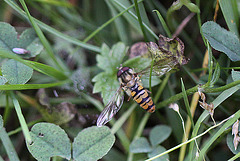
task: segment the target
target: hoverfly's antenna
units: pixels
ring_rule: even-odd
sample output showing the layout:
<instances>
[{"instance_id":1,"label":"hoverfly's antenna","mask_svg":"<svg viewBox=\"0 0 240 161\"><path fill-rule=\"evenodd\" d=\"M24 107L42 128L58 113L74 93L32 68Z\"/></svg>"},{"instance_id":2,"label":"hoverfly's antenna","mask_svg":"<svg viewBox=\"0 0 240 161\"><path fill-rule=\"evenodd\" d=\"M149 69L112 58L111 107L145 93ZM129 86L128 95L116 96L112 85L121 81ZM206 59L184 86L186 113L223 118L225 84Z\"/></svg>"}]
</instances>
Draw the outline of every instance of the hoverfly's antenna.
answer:
<instances>
[{"instance_id":1,"label":"hoverfly's antenna","mask_svg":"<svg viewBox=\"0 0 240 161\"><path fill-rule=\"evenodd\" d=\"M119 68L123 67L122 66L122 64L119 65L121 66L116 68L119 70Z\"/></svg>"}]
</instances>

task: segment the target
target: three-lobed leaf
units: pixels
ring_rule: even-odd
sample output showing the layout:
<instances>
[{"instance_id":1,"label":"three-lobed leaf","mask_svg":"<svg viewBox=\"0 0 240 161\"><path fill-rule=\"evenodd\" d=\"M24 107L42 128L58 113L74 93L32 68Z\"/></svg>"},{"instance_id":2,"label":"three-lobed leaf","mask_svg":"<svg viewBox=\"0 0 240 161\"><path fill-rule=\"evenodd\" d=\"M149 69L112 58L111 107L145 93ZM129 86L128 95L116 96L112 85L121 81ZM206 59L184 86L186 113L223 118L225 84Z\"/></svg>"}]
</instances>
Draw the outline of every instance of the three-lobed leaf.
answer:
<instances>
[{"instance_id":1,"label":"three-lobed leaf","mask_svg":"<svg viewBox=\"0 0 240 161\"><path fill-rule=\"evenodd\" d=\"M240 42L237 36L231 32L226 30L216 23L211 21L210 21L203 24L202 27L203 34L213 48L219 51L223 52L233 61L239 61L240 59Z\"/></svg>"},{"instance_id":2,"label":"three-lobed leaf","mask_svg":"<svg viewBox=\"0 0 240 161\"><path fill-rule=\"evenodd\" d=\"M21 57L28 58L33 57L39 54L43 49L43 47L36 36L36 35L33 29L26 29L18 38L18 34L15 29L14 27L9 24L4 22L0 22L0 29L1 27L0 36L0 48L3 49L13 52L14 47L15 48L19 48L24 49L29 51L28 53L21 55Z\"/></svg>"},{"instance_id":3,"label":"three-lobed leaf","mask_svg":"<svg viewBox=\"0 0 240 161\"><path fill-rule=\"evenodd\" d=\"M154 146L155 146L161 143L167 139L170 135L172 131L172 130L169 126L163 125L159 125L157 126L156 126L151 130L150 135L150 141L153 147Z\"/></svg>"},{"instance_id":4,"label":"three-lobed leaf","mask_svg":"<svg viewBox=\"0 0 240 161\"><path fill-rule=\"evenodd\" d=\"M9 84L25 84L31 77L33 73L33 69L19 62L12 59L10 59L6 61L2 64L2 75L7 79Z\"/></svg>"},{"instance_id":5,"label":"three-lobed leaf","mask_svg":"<svg viewBox=\"0 0 240 161\"><path fill-rule=\"evenodd\" d=\"M98 67L104 70L104 72L102 72L95 76L92 80L95 84L93 89L93 93L101 92L101 95L103 99L104 104L107 104L111 98L115 93L120 86L119 82L117 80L117 69L121 64L126 53L127 48L122 42L116 44L110 49L107 45L103 44L101 52L101 54L97 55L97 63Z\"/></svg>"},{"instance_id":6,"label":"three-lobed leaf","mask_svg":"<svg viewBox=\"0 0 240 161\"><path fill-rule=\"evenodd\" d=\"M131 143L130 146L130 152L135 153L145 153L150 152L152 151L152 147L150 145L148 141L145 137L141 137L139 138L138 138Z\"/></svg>"},{"instance_id":7,"label":"three-lobed leaf","mask_svg":"<svg viewBox=\"0 0 240 161\"><path fill-rule=\"evenodd\" d=\"M102 47L102 49L101 54L97 55L96 60L97 58L97 66L107 72L115 71L117 70L117 66L118 68L122 62L126 52L126 47L122 42L118 42L120 43L115 44L110 50L108 46L104 44ZM113 70L114 69L116 70Z\"/></svg>"},{"instance_id":8,"label":"three-lobed leaf","mask_svg":"<svg viewBox=\"0 0 240 161\"><path fill-rule=\"evenodd\" d=\"M0 77L0 85L4 85L7 81L7 79L5 77L1 76Z\"/></svg>"},{"instance_id":9,"label":"three-lobed leaf","mask_svg":"<svg viewBox=\"0 0 240 161\"><path fill-rule=\"evenodd\" d=\"M232 70L232 79L235 81L240 80L240 71L236 71Z\"/></svg>"},{"instance_id":10,"label":"three-lobed leaf","mask_svg":"<svg viewBox=\"0 0 240 161\"><path fill-rule=\"evenodd\" d=\"M104 155L106 155L113 145L115 141L115 137L111 132L109 128L105 126L99 128L99 127L94 126L85 129L80 132L75 138L72 147L73 145L73 159L77 161L93 161L101 159Z\"/></svg>"},{"instance_id":11,"label":"three-lobed leaf","mask_svg":"<svg viewBox=\"0 0 240 161\"><path fill-rule=\"evenodd\" d=\"M32 138L32 142L31 144L27 144L27 146L30 152L33 156L34 158L40 161L45 161L50 160L51 157L56 156L60 156L69 160L71 157L71 145L70 140L64 130L59 127L59 126L49 123L36 123L32 128L30 134Z\"/></svg>"},{"instance_id":12,"label":"three-lobed leaf","mask_svg":"<svg viewBox=\"0 0 240 161\"><path fill-rule=\"evenodd\" d=\"M158 145L160 146L158 146L154 149L153 150L152 152L148 153L148 157L150 158L160 154L166 151L166 149L162 146ZM164 155L158 158L154 159L154 161L165 161L169 160L169 155L167 154Z\"/></svg>"}]
</instances>

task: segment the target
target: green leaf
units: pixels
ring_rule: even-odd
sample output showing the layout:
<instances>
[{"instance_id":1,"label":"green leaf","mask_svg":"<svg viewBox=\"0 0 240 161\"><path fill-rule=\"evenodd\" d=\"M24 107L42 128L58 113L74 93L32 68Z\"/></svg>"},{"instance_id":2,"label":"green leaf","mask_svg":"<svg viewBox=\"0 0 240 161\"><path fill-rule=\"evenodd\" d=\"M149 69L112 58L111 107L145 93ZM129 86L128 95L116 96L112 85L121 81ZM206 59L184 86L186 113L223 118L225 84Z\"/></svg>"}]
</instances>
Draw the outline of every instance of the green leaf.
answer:
<instances>
[{"instance_id":1,"label":"green leaf","mask_svg":"<svg viewBox=\"0 0 240 161\"><path fill-rule=\"evenodd\" d=\"M36 36L36 35L33 29L27 29L19 36L19 40L18 37L18 35L14 27L13 27L9 24L4 22L0 22L0 29L1 27L0 36L0 48L3 49L13 52L13 48L21 48L29 51L29 53L23 54L21 54L21 57L27 58L34 57L40 53L43 49L43 47Z\"/></svg>"},{"instance_id":2,"label":"green leaf","mask_svg":"<svg viewBox=\"0 0 240 161\"><path fill-rule=\"evenodd\" d=\"M133 141L130 145L130 152L135 153L145 153L150 152L152 151L152 147L150 145L148 141L145 137L141 137Z\"/></svg>"},{"instance_id":3,"label":"green leaf","mask_svg":"<svg viewBox=\"0 0 240 161\"><path fill-rule=\"evenodd\" d=\"M96 57L98 64L97 62L98 67L102 69L107 72L116 71L117 67L119 67L122 62L126 52L126 47L123 43L119 42L113 46L111 50L110 51L106 45L103 45L101 54L97 55L97 59ZM114 69L116 70L113 70Z\"/></svg>"},{"instance_id":4,"label":"green leaf","mask_svg":"<svg viewBox=\"0 0 240 161\"><path fill-rule=\"evenodd\" d=\"M4 50L0 49L0 55L1 57L13 59L22 63L37 71L47 75L55 78L59 80L64 80L68 78L62 71L57 70L54 68L50 66L40 63L32 61L26 60L23 59L18 56L19 55L14 54L11 52Z\"/></svg>"},{"instance_id":5,"label":"green leaf","mask_svg":"<svg viewBox=\"0 0 240 161\"><path fill-rule=\"evenodd\" d=\"M213 76L210 83L210 87L214 87L212 86L217 82L220 77L220 73L221 71L219 63L217 63L214 71Z\"/></svg>"},{"instance_id":6,"label":"green leaf","mask_svg":"<svg viewBox=\"0 0 240 161\"><path fill-rule=\"evenodd\" d=\"M162 146L158 146L154 149L153 150L153 151L149 153L148 154L149 159L150 158L160 154L166 151L166 149ZM169 160L169 155L167 154L164 155L158 158L153 160L154 161L165 161Z\"/></svg>"},{"instance_id":7,"label":"green leaf","mask_svg":"<svg viewBox=\"0 0 240 161\"><path fill-rule=\"evenodd\" d=\"M104 72L100 73L93 78L92 81L95 82L95 83L93 91L94 93L101 92L101 96L102 96L104 104L107 104L111 97L113 96L120 86L119 82L117 80L117 67L119 67L122 62L125 55L127 49L125 45L121 42L116 44L110 49L105 43L102 47L102 51L101 54L97 55L97 63L98 67L104 70Z\"/></svg>"},{"instance_id":8,"label":"green leaf","mask_svg":"<svg viewBox=\"0 0 240 161\"><path fill-rule=\"evenodd\" d=\"M3 85L8 81L5 77L1 76L0 77L0 85Z\"/></svg>"},{"instance_id":9,"label":"green leaf","mask_svg":"<svg viewBox=\"0 0 240 161\"><path fill-rule=\"evenodd\" d=\"M209 42L212 47L217 50L223 52L233 61L239 61L240 59L240 44L239 40L237 36L231 32L221 27L216 23L211 21L207 22L202 25L202 30L204 35Z\"/></svg>"},{"instance_id":10,"label":"green leaf","mask_svg":"<svg viewBox=\"0 0 240 161\"><path fill-rule=\"evenodd\" d=\"M10 59L3 63L2 68L2 72L3 76L7 79L9 84L25 84L31 77L33 73L33 69L19 62L12 59Z\"/></svg>"},{"instance_id":11,"label":"green leaf","mask_svg":"<svg viewBox=\"0 0 240 161\"><path fill-rule=\"evenodd\" d=\"M156 126L152 129L150 133L150 137L149 138L152 146L155 146L161 143L167 139L170 135L172 131L172 130L169 126L163 125L159 125L157 126Z\"/></svg>"},{"instance_id":12,"label":"green leaf","mask_svg":"<svg viewBox=\"0 0 240 161\"><path fill-rule=\"evenodd\" d=\"M74 140L73 145L73 159L77 161L93 161L101 159L103 156L107 154L107 153L113 145L115 141L115 137L111 132L109 128L105 126L99 128L99 127L94 126L85 129L80 132Z\"/></svg>"},{"instance_id":13,"label":"green leaf","mask_svg":"<svg viewBox=\"0 0 240 161\"><path fill-rule=\"evenodd\" d=\"M0 117L0 137L1 143L2 141L1 147L4 147L7 153L8 157L10 161L20 161L17 154L11 141L8 135L8 134L3 126L3 120L1 114ZM1 161L1 156L0 159Z\"/></svg>"},{"instance_id":14,"label":"green leaf","mask_svg":"<svg viewBox=\"0 0 240 161\"><path fill-rule=\"evenodd\" d=\"M227 139L226 140L228 148L232 151L232 153L236 154L240 152L240 147L239 144L237 148L235 151L234 143L233 145L234 135L230 134L232 133L230 131L227 136Z\"/></svg>"},{"instance_id":15,"label":"green leaf","mask_svg":"<svg viewBox=\"0 0 240 161\"><path fill-rule=\"evenodd\" d=\"M71 145L70 140L64 130L59 127L59 126L49 123L36 123L32 128L30 133L32 138L32 142L31 144L27 144L27 146L30 152L33 156L34 158L40 161L45 161L50 160L51 157L55 156L59 156L67 159L70 160L71 156Z\"/></svg>"},{"instance_id":16,"label":"green leaf","mask_svg":"<svg viewBox=\"0 0 240 161\"><path fill-rule=\"evenodd\" d=\"M232 79L235 81L240 80L240 71L236 71L232 70Z\"/></svg>"},{"instance_id":17,"label":"green leaf","mask_svg":"<svg viewBox=\"0 0 240 161\"><path fill-rule=\"evenodd\" d=\"M64 81L62 81L46 84L18 84L10 85L8 84L4 85L0 85L0 90L22 90L33 89L48 88L57 86L61 86L65 84L71 82L68 80Z\"/></svg>"},{"instance_id":18,"label":"green leaf","mask_svg":"<svg viewBox=\"0 0 240 161\"><path fill-rule=\"evenodd\" d=\"M238 5L237 6L237 1L234 2L233 0L221 0L219 1L220 7L221 9L225 20L228 26L229 30L235 34L237 36L239 36L238 29L239 21L239 17L234 14L234 12L238 12L239 9L237 9ZM239 4L239 1L238 2Z\"/></svg>"}]
</instances>

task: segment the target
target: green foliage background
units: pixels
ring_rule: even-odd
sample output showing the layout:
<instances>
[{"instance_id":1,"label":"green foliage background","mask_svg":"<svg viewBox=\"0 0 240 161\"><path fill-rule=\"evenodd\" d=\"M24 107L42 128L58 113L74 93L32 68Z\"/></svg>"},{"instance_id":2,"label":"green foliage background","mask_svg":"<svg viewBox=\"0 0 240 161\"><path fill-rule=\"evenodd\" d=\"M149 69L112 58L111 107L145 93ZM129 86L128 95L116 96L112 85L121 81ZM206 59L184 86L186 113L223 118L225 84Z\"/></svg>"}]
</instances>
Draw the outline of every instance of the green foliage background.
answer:
<instances>
[{"instance_id":1,"label":"green foliage background","mask_svg":"<svg viewBox=\"0 0 240 161\"><path fill-rule=\"evenodd\" d=\"M232 125L240 116L239 105L240 97L240 45L239 38L240 2L236 0L200 0L192 1L188 0L170 1L148 0L79 0L42 0L28 1L2 0L0 4L0 126L0 160L51 160L104 160L127 161L138 160L214 160L234 160L240 156L239 147L234 148L231 132ZM124 101L122 108L107 126L101 128L95 127L97 117L119 86L116 75L117 69L121 64L139 69L152 63L140 58L128 59L129 49L136 42L157 42L159 33L172 39L172 35L180 38L185 43L185 50L184 55L191 60L176 72L167 73L161 78L152 78L151 95L156 105L156 112L150 115L142 109L133 101ZM198 94L193 94L200 89L205 95L207 104L213 103L215 109L213 118L209 117L209 112L197 105L199 99ZM13 48L24 48L30 52L25 55L17 54L12 51ZM179 107L179 114L168 107L170 103L177 103ZM143 81L147 88L150 82L143 77Z\"/></svg>"}]
</instances>

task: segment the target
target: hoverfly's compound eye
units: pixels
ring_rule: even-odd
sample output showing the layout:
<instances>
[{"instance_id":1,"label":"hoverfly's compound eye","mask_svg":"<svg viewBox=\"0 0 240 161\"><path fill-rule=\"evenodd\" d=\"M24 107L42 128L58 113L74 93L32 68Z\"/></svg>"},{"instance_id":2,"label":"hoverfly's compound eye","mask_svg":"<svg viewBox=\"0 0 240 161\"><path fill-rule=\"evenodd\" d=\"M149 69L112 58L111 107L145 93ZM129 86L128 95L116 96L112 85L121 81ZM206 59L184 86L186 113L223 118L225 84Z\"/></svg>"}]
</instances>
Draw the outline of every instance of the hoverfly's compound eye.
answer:
<instances>
[{"instance_id":1,"label":"hoverfly's compound eye","mask_svg":"<svg viewBox=\"0 0 240 161\"><path fill-rule=\"evenodd\" d=\"M117 77L120 77L122 74L123 73L131 68L127 67L120 67L118 72L117 73Z\"/></svg>"}]
</instances>

